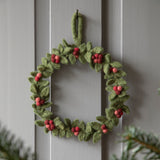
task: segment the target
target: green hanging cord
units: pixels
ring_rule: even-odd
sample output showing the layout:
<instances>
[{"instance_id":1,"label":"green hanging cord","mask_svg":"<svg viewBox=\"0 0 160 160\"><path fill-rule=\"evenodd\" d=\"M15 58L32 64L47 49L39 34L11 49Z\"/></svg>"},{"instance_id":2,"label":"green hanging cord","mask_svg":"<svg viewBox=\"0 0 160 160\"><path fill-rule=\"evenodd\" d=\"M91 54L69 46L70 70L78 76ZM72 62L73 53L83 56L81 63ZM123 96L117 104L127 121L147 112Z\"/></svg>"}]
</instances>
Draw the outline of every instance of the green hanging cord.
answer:
<instances>
[{"instance_id":1,"label":"green hanging cord","mask_svg":"<svg viewBox=\"0 0 160 160\"><path fill-rule=\"evenodd\" d=\"M83 17L82 16L78 11L77 9L76 13L73 14L72 19L72 33L73 39L76 45L79 46L82 42L82 33L83 21ZM77 21L78 25L76 25L76 21ZM76 26L77 26L79 27L77 28Z\"/></svg>"}]
</instances>

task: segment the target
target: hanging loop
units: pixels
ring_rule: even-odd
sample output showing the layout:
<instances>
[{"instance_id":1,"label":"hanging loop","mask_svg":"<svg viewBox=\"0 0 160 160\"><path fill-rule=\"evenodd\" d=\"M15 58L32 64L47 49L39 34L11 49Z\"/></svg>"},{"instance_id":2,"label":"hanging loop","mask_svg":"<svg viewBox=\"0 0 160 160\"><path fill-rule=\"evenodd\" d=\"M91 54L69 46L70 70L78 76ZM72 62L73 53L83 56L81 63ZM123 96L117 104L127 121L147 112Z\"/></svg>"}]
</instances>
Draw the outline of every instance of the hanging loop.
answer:
<instances>
[{"instance_id":1,"label":"hanging loop","mask_svg":"<svg viewBox=\"0 0 160 160\"><path fill-rule=\"evenodd\" d=\"M83 18L81 14L80 14L78 10L75 10L77 11L73 14L72 19L72 33L73 39L75 43L77 46L81 44L82 42L82 34L83 22Z\"/></svg>"}]
</instances>

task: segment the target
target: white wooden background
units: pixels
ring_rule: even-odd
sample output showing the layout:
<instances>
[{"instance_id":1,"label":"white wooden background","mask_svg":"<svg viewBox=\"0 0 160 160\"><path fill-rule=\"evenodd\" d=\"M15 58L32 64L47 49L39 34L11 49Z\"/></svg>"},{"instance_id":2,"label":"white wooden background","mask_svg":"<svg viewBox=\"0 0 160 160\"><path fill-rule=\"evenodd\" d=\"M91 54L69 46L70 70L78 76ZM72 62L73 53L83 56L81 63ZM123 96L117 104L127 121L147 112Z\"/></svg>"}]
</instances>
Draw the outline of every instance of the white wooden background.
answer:
<instances>
[{"instance_id":1,"label":"white wooden background","mask_svg":"<svg viewBox=\"0 0 160 160\"><path fill-rule=\"evenodd\" d=\"M90 159L97 160L108 160L111 155L115 153L120 155L122 151L122 146L116 143L118 133L122 131L123 126L133 124L141 127L147 131L160 132L159 119L159 110L160 99L157 93L157 89L160 85L160 81L159 62L160 56L159 52L160 48L160 34L159 30L160 26L160 0L92 0L69 0L65 1L59 0L0 0L0 66L1 70L0 89L1 104L0 119L10 130L25 141L27 145L31 146L38 154L38 160L52 160L73 159L78 160L82 159L86 160ZM131 98L128 103L131 108L131 112L130 116L125 116L120 124L111 134L104 138L97 144L79 142L73 138L68 140L50 136L45 134L41 128L34 127L34 116L32 111L29 88L30 87L27 79L29 72L33 70L36 65L40 64L40 60L52 47L56 47L64 37L67 41L72 42L71 30L70 23L72 14L77 9L86 16L85 27L85 41L91 40L94 45L102 45L116 60L120 60L124 65L124 69L128 74L127 81L129 82ZM78 64L74 67L68 66L56 73L52 80L52 99L56 99L55 103L58 107L57 114L63 117L78 118L87 121L95 120L96 115L103 114L106 102L106 98L103 89L104 84L100 75L90 70L88 66Z\"/></svg>"}]
</instances>

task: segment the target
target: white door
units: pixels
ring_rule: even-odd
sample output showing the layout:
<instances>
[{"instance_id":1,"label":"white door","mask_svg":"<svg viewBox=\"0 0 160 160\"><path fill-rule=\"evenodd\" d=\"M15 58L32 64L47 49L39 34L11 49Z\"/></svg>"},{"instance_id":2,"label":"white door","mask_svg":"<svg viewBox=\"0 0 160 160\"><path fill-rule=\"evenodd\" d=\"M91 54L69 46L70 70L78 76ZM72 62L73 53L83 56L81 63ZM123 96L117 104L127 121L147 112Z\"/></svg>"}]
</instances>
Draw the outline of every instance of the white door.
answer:
<instances>
[{"instance_id":1,"label":"white door","mask_svg":"<svg viewBox=\"0 0 160 160\"><path fill-rule=\"evenodd\" d=\"M1 44L0 51L1 80L0 86L1 90L0 95L2 99L1 103L0 120L8 126L12 131L25 140L26 144L31 146L36 152L38 156L37 160L60 160L64 159L69 160L71 159L78 160L82 159L87 160L108 160L113 153L120 155L122 151L122 146L116 143L118 133L122 131L123 126L133 124L141 127L147 131L160 132L159 121L159 109L160 99L157 93L157 89L160 85L159 61L160 57L159 51L160 49L160 34L159 30L160 26L160 0L154 0L69 0L65 1L55 0L27 0L0 0L0 18L1 22L0 29L0 40ZM75 138L69 139L53 137L49 134L45 134L42 128L34 127L34 117L31 105L29 86L27 79L28 75L37 65L41 63L41 58L54 47L57 47L64 37L68 42L73 42L71 31L71 17L77 8L80 12L85 15L85 41L92 41L94 46L102 45L115 59L120 61L124 64L124 69L128 74L127 78L130 88L129 92L131 97L128 103L132 112L129 116L125 116L118 126L107 136L103 137L102 141L93 145L92 142L79 142ZM107 103L106 96L104 93L104 84L101 74L93 72L87 65L75 65L74 67L68 66L61 69L52 79L52 100L57 104L56 113L62 117L68 117L72 119L78 118L85 121L94 121L96 116L104 113L104 109Z\"/></svg>"}]
</instances>

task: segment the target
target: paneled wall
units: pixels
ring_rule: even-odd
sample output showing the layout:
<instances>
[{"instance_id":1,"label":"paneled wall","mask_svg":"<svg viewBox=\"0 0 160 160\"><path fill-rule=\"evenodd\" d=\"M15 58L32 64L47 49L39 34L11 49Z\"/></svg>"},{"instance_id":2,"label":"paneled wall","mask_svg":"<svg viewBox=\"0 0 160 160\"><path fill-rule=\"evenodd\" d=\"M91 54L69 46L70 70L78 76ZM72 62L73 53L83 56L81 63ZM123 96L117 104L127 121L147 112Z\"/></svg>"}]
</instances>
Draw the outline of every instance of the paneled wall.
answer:
<instances>
[{"instance_id":1,"label":"paneled wall","mask_svg":"<svg viewBox=\"0 0 160 160\"><path fill-rule=\"evenodd\" d=\"M4 123L15 134L25 140L26 144L32 147L38 154L37 160L54 160L71 159L78 160L82 159L87 160L108 160L113 153L120 155L124 146L116 143L118 133L122 131L125 125L133 124L141 127L147 131L160 132L159 121L159 109L160 99L157 93L157 89L160 85L159 62L160 56L159 52L160 48L160 31L159 33L160 23L159 19L160 13L160 0L92 0L69 0L65 1L59 0L0 0L0 19L1 23L0 28L0 40L1 44L0 49L0 63L1 73L0 86L1 90L0 94L1 100L0 121ZM75 138L68 139L54 137L49 134L45 134L42 128L34 127L34 117L30 98L29 84L27 78L29 74L37 65L41 63L41 59L47 52L51 52L51 48L56 47L64 37L70 43L72 43L71 24L71 17L77 8L85 17L85 41L92 41L94 46L101 45L117 60L121 61L124 65L124 69L128 74L127 78L130 88L129 92L131 97L128 103L131 110L131 114L124 117L119 126L114 129L108 136L102 138L102 141L94 145L91 143L80 142ZM74 67L70 66L63 67L59 72L55 72L54 76L50 79L51 85L51 98L57 106L56 110L56 114L62 117L68 117L72 119L78 118L85 121L93 121L97 115L104 114L104 109L107 103L107 96L104 91L104 84L101 73L96 73L90 69L87 65L76 64Z\"/></svg>"}]
</instances>

